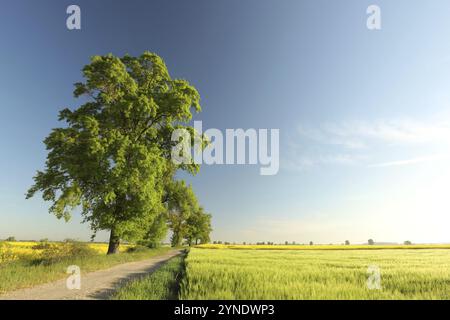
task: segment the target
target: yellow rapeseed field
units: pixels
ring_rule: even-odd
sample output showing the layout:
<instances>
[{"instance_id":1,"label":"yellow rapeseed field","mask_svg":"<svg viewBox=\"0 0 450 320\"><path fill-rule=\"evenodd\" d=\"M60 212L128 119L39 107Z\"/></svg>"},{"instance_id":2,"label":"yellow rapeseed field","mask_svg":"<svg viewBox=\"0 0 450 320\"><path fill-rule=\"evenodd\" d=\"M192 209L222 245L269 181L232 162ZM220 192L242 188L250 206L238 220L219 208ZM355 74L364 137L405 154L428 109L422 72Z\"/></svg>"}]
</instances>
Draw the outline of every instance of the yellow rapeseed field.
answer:
<instances>
[{"instance_id":1,"label":"yellow rapeseed field","mask_svg":"<svg viewBox=\"0 0 450 320\"><path fill-rule=\"evenodd\" d=\"M0 246L0 263L19 259L24 258L38 258L44 252L44 248L43 250L35 247L40 244L40 242L34 241L17 241L11 242L3 241ZM106 254L108 247L108 243L88 243L88 246L96 251L100 254ZM131 246L126 244L121 246L123 250ZM60 242L48 242L54 245L63 244Z\"/></svg>"}]
</instances>

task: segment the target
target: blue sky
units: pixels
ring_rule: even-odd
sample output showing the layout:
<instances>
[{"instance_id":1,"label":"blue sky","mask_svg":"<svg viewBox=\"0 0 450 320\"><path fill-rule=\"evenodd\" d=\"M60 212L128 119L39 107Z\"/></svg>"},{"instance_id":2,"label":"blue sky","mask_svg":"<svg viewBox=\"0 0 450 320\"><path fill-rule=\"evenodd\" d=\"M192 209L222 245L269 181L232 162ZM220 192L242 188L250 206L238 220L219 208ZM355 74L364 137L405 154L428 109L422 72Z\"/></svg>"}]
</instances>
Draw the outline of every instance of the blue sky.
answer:
<instances>
[{"instance_id":1,"label":"blue sky","mask_svg":"<svg viewBox=\"0 0 450 320\"><path fill-rule=\"evenodd\" d=\"M282 241L340 243L347 239L353 242L363 242L370 238L381 241L447 242L450 205L446 190L450 190L450 107L450 3L446 0L429 2L391 1L302 1L294 0L164 1L145 1L17 1L1 5L0 16L1 61L0 88L0 239L13 234L20 239L69 238L89 239L90 231L77 216L68 224L47 213L48 205L38 198L26 201L24 195L37 169L43 168L46 152L42 141L52 128L58 126L57 113L62 107L80 105L72 96L73 84L81 79L81 69L94 54L138 55L147 49L163 57L173 77L185 78L197 87L202 97L203 112L194 118L203 121L203 128L280 128L280 172L275 176L259 176L259 166L204 166L196 177L185 177L192 183L201 202L213 216L213 239L225 241ZM65 29L66 9L71 3L81 6L82 29L74 32ZM366 28L366 9L372 3L381 7L382 30L371 31Z\"/></svg>"}]
</instances>

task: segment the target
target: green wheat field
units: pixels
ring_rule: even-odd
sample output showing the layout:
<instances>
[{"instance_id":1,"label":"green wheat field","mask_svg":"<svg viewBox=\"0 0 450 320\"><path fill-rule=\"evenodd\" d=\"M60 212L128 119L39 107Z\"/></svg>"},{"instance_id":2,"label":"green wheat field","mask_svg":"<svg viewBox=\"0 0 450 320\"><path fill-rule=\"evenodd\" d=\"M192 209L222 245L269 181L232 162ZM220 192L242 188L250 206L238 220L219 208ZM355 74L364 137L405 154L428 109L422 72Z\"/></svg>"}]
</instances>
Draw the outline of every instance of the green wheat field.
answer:
<instances>
[{"instance_id":1,"label":"green wheat field","mask_svg":"<svg viewBox=\"0 0 450 320\"><path fill-rule=\"evenodd\" d=\"M408 249L350 250L288 250L222 249L192 248L185 260L185 273L181 283L179 299L450 299L450 249ZM369 288L368 284L374 267L379 269L379 288Z\"/></svg>"}]
</instances>

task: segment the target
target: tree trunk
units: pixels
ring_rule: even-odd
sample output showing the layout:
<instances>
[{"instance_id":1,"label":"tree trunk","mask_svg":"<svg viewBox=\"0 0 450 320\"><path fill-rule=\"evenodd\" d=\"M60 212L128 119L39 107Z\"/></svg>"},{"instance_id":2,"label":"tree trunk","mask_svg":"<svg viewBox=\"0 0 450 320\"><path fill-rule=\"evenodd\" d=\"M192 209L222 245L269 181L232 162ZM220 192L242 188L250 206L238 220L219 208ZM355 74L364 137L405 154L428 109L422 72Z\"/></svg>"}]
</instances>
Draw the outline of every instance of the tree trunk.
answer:
<instances>
[{"instance_id":1,"label":"tree trunk","mask_svg":"<svg viewBox=\"0 0 450 320\"><path fill-rule=\"evenodd\" d=\"M110 254L114 254L119 253L120 237L118 237L115 231L115 230L114 226L111 230L110 236L109 245L107 253L108 255Z\"/></svg>"}]
</instances>

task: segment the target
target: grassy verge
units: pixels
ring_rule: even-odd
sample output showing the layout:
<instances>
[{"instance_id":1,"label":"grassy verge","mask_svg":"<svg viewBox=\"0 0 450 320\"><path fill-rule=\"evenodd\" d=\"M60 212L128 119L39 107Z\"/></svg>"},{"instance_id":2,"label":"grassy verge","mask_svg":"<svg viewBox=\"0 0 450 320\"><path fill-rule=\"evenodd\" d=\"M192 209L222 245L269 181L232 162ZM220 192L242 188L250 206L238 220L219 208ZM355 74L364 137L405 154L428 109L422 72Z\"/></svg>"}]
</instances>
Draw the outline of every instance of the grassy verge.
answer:
<instances>
[{"instance_id":1,"label":"grassy verge","mask_svg":"<svg viewBox=\"0 0 450 320\"><path fill-rule=\"evenodd\" d=\"M71 265L76 265L80 267L82 273L103 269L127 262L143 260L147 258L165 253L171 249L167 247L152 249L143 249L132 252L127 252L114 255L97 255L76 257L67 257L49 264L45 263L40 263L40 261L35 259L22 259L8 263L0 264L0 294L17 289L28 287L53 281L67 277L67 267Z\"/></svg>"},{"instance_id":2,"label":"grassy verge","mask_svg":"<svg viewBox=\"0 0 450 320\"><path fill-rule=\"evenodd\" d=\"M184 264L185 254L182 255L178 256L171 259L153 273L141 279L131 282L119 290L112 298L116 300L178 300L179 285L184 273Z\"/></svg>"}]
</instances>

